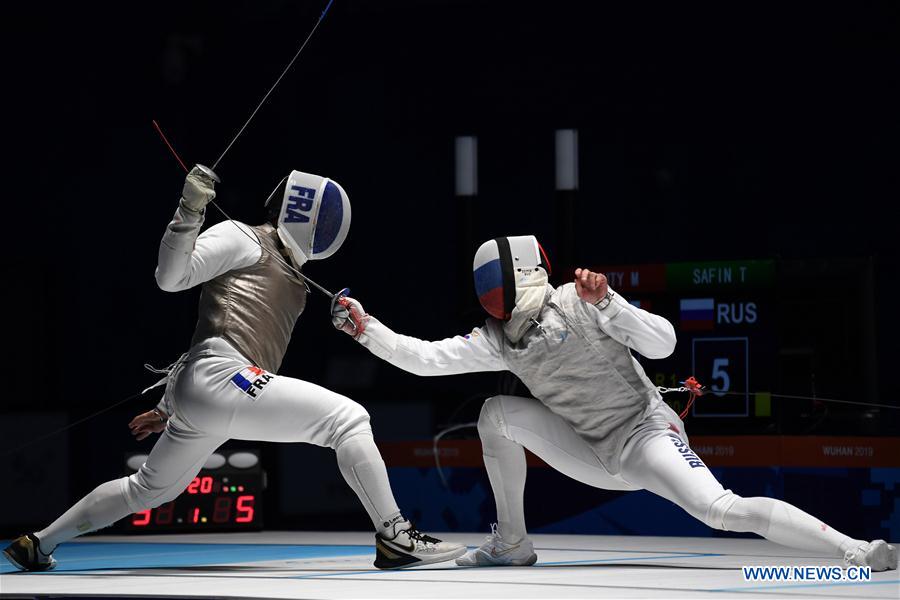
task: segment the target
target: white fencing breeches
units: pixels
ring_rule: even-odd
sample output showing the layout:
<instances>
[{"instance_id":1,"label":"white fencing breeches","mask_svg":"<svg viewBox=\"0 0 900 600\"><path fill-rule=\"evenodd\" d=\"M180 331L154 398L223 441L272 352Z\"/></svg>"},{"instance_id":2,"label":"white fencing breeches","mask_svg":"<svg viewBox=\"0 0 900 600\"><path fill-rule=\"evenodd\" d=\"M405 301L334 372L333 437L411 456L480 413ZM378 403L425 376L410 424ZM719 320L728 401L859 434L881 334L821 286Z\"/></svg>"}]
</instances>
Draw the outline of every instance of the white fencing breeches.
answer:
<instances>
[{"instance_id":1,"label":"white fencing breeches","mask_svg":"<svg viewBox=\"0 0 900 600\"><path fill-rule=\"evenodd\" d=\"M654 402L643 421L637 425L625 445L621 460L621 472L613 475L604 468L590 447L569 424L536 399L497 395L484 403L478 423L485 463L497 503L499 527L502 537L513 542L526 536L523 501L525 478L524 446L561 473L594 487L615 490L645 489L669 500L711 527L727 531L752 532L784 545L842 557L845 551L861 543L834 530L808 514L785 502L763 497L743 498L723 488L700 459L690 449L681 419L661 399Z\"/></svg>"},{"instance_id":2,"label":"white fencing breeches","mask_svg":"<svg viewBox=\"0 0 900 600\"><path fill-rule=\"evenodd\" d=\"M193 348L186 361L173 374L168 392L174 412L143 466L134 475L102 484L46 529L36 533L46 553L60 543L83 533L105 527L126 515L162 505L180 495L205 463L212 452L229 439L287 442L304 442L335 449L341 471L362 502L377 528L400 514L389 487L385 466L374 443L368 413L363 407L348 398L311 383L279 375L247 371L249 362L223 340L211 339ZM246 382L257 382L250 385L252 395L245 390Z\"/></svg>"}]
</instances>

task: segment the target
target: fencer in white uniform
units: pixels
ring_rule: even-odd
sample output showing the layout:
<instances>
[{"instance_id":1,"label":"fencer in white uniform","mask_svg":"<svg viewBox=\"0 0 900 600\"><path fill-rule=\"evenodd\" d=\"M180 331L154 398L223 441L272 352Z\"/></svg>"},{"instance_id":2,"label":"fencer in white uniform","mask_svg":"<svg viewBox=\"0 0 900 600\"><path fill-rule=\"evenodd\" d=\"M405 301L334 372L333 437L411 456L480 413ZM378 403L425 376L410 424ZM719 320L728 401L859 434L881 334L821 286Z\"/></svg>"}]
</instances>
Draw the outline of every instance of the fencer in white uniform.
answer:
<instances>
[{"instance_id":1,"label":"fencer in white uniform","mask_svg":"<svg viewBox=\"0 0 900 600\"><path fill-rule=\"evenodd\" d=\"M418 375L444 375L481 371L510 370L526 384L535 398L496 396L484 402L478 423L484 461L496 501L499 524L481 547L456 560L461 565L531 565L538 559L526 531L523 502L526 468L524 446L557 470L588 485L611 490L648 490L669 500L712 528L738 532L753 532L775 542L881 570L897 568L896 549L883 541L866 542L848 537L786 502L764 497L744 498L722 487L698 456L691 451L683 422L664 401L631 351L653 360L671 355L676 343L674 328L667 320L632 305L609 288L604 275L577 269L575 281L555 288L548 284L549 263L534 236L517 236L487 241L476 253L473 269L478 297L491 318L468 334L433 342L399 334L365 312L360 302L346 297L335 309L332 321L377 356L402 369Z\"/></svg>"},{"instance_id":2,"label":"fencer in white uniform","mask_svg":"<svg viewBox=\"0 0 900 600\"><path fill-rule=\"evenodd\" d=\"M326 258L335 252L345 238L350 220L350 203L344 190L330 179L295 171L279 184L281 204L273 204L272 222L254 227L226 220L200 234L206 205L214 196L215 173L197 166L188 174L179 206L161 241L156 278L161 289L174 292L202 285L198 322L190 349L167 374L165 394L156 409L135 418L130 427L140 440L154 432L162 433L146 461L135 474L100 485L45 529L18 538L3 552L12 563L25 570L48 570L56 564L50 554L58 544L109 525L129 514L162 505L181 494L216 448L229 439L308 443L335 449L341 472L366 509L376 529L376 562L378 568L402 568L458 558L466 549L423 534L403 518L390 489L385 465L375 444L367 411L354 401L315 384L277 374L295 323L305 305L306 285L295 273L306 260Z\"/></svg>"}]
</instances>

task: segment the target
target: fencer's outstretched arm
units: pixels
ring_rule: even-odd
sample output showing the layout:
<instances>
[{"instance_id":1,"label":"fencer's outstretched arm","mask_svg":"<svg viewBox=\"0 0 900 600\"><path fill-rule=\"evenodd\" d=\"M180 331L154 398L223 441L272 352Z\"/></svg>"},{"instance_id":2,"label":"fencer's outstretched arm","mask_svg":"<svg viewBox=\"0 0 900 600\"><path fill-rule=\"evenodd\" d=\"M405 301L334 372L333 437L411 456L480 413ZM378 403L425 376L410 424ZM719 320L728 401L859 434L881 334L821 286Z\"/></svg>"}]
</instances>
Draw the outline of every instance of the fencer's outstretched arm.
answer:
<instances>
[{"instance_id":1,"label":"fencer's outstretched arm","mask_svg":"<svg viewBox=\"0 0 900 600\"><path fill-rule=\"evenodd\" d=\"M437 341L425 341L414 337L398 334L377 319L366 313L359 302L351 298L344 298L341 306L337 306L333 321L336 327L350 334L375 355L397 367L417 375L428 376L446 375L485 371L498 371L508 369L501 356L499 345L487 328L476 328L466 336L457 336Z\"/></svg>"},{"instance_id":2,"label":"fencer's outstretched arm","mask_svg":"<svg viewBox=\"0 0 900 600\"><path fill-rule=\"evenodd\" d=\"M604 310L591 305L585 306L599 327L612 338L637 352L646 358L655 359L665 358L673 353L677 341L674 328L668 320L632 305L619 294L611 291L612 299Z\"/></svg>"},{"instance_id":3,"label":"fencer's outstretched arm","mask_svg":"<svg viewBox=\"0 0 900 600\"><path fill-rule=\"evenodd\" d=\"M206 178L194 168L186 179L182 198L172 220L167 227L160 244L156 280L161 290L173 292L184 290L214 278L228 271L249 266L260 260L262 251L254 234L247 225L239 224L240 230L232 223L227 221L217 224L197 237L204 221L204 207L215 195L212 181Z\"/></svg>"},{"instance_id":4,"label":"fencer's outstretched arm","mask_svg":"<svg viewBox=\"0 0 900 600\"><path fill-rule=\"evenodd\" d=\"M459 335L437 341L428 341L396 333L376 319L370 316L364 330L356 339L378 357L400 368L416 375L429 376L446 375L485 371L498 371L507 369L495 340L491 339L488 329L476 328L466 336Z\"/></svg>"}]
</instances>

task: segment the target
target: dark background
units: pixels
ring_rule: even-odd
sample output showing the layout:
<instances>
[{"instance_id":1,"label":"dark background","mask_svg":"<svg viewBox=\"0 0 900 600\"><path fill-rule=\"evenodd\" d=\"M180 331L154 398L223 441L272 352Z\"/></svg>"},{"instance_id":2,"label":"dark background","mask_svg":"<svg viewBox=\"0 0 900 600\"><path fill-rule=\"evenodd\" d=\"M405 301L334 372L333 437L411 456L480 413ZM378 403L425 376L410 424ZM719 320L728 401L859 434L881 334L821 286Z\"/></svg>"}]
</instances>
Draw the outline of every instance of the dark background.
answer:
<instances>
[{"instance_id":1,"label":"dark background","mask_svg":"<svg viewBox=\"0 0 900 600\"><path fill-rule=\"evenodd\" d=\"M468 271L476 244L498 235L535 233L550 253L568 246L573 256L553 276L560 284L575 262L587 265L757 258L778 261L776 348L793 343L814 347L816 395L899 406L895 388L897 312L894 307L900 122L900 5L893 2L797 3L660 3L401 1L368 2L337 0L301 58L221 164L218 202L237 220L259 222L263 200L282 175L295 168L333 177L347 189L354 209L351 233L338 255L305 270L330 290L349 285L367 309L399 331L431 340L467 331L482 320ZM144 362L165 366L186 349L195 322L197 293L164 294L153 281L158 241L179 197L183 173L150 125L156 118L186 162L213 163L313 26L325 2L244 2L5 6L6 192L4 200L8 265L5 279L7 391L2 402L3 460L18 473L46 469L51 448L65 448L68 464L65 505L121 471L123 452L151 446L132 442L125 424L148 406L130 402L25 451L7 452L59 425L18 426L27 413L51 413L74 422L151 384ZM338 389L367 405L379 439L426 438L448 422L472 420L479 402L461 403L513 384L492 374L422 380L379 362L330 326L325 298L313 295L297 329L281 372ZM770 433L897 434L899 411L794 405ZM580 187L571 216L559 210L554 185L554 129L578 128L580 139ZM479 137L479 196L466 202L454 197L453 136ZM783 364L768 387L789 394L810 394L811 373ZM320 527L282 515L272 502L266 514L271 526ZM258 445L272 474L291 469L271 445ZM49 508L43 517L8 517L0 529L30 526L54 516ZM715 433L715 419L691 423L693 433ZM364 515L329 524L366 528ZM48 499L14 498L37 505Z\"/></svg>"}]
</instances>

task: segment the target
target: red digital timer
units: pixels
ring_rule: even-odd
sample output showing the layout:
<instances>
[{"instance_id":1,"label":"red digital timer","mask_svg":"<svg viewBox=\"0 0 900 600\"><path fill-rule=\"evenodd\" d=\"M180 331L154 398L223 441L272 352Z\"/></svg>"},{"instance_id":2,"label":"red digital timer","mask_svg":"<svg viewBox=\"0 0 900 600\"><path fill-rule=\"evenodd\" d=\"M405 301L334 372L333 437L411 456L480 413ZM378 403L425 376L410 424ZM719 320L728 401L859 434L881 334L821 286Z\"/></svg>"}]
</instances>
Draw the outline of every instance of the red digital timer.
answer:
<instances>
[{"instance_id":1,"label":"red digital timer","mask_svg":"<svg viewBox=\"0 0 900 600\"><path fill-rule=\"evenodd\" d=\"M161 506L136 513L125 521L124 530L133 532L258 530L262 528L262 508L261 493L265 487L265 475L260 465L258 451L241 451L229 452L221 450L211 456L203 468L176 499ZM131 455L126 461L131 473L146 460L146 455Z\"/></svg>"}]
</instances>

